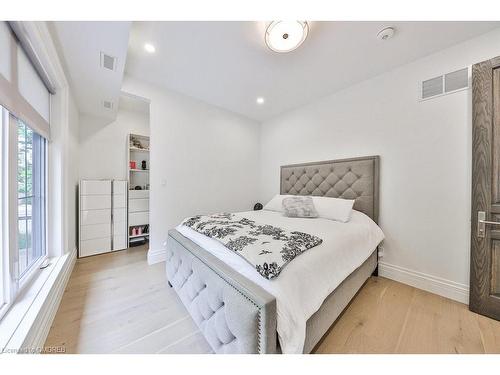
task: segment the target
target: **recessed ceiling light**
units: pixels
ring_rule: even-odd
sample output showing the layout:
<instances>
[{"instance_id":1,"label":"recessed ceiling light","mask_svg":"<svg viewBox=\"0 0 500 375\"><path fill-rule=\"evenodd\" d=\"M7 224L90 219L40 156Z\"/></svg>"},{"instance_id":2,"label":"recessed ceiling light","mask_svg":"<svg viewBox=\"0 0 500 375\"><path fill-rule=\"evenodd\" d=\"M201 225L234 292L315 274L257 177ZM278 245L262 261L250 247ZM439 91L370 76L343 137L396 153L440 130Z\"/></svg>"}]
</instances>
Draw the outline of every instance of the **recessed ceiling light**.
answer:
<instances>
[{"instance_id":1,"label":"recessed ceiling light","mask_svg":"<svg viewBox=\"0 0 500 375\"><path fill-rule=\"evenodd\" d=\"M304 21L274 21L266 28L265 41L268 47L273 51L283 53L293 51L301 45L307 37L309 28L308 23Z\"/></svg>"},{"instance_id":2,"label":"recessed ceiling light","mask_svg":"<svg viewBox=\"0 0 500 375\"><path fill-rule=\"evenodd\" d=\"M155 53L156 49L154 45L150 43L145 43L144 46L145 51L149 53Z\"/></svg>"},{"instance_id":3,"label":"recessed ceiling light","mask_svg":"<svg viewBox=\"0 0 500 375\"><path fill-rule=\"evenodd\" d=\"M256 99L256 103L258 104L262 104L266 101L265 100L263 97L259 97Z\"/></svg>"}]
</instances>

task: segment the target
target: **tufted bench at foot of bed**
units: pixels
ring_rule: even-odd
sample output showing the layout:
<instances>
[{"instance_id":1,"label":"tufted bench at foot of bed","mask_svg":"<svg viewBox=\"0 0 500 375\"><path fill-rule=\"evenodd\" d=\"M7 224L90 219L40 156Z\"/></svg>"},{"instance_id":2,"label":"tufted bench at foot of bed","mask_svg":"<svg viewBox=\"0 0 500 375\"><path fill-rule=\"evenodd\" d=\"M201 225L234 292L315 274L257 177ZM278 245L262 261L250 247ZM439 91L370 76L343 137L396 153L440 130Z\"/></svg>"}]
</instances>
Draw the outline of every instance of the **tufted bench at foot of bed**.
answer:
<instances>
[{"instance_id":1,"label":"tufted bench at foot of bed","mask_svg":"<svg viewBox=\"0 0 500 375\"><path fill-rule=\"evenodd\" d=\"M175 230L170 230L167 242L167 253L166 268L168 281L177 293L193 319L208 342L216 353L276 353L276 303L275 298L259 286L233 270L223 262Z\"/></svg>"}]
</instances>

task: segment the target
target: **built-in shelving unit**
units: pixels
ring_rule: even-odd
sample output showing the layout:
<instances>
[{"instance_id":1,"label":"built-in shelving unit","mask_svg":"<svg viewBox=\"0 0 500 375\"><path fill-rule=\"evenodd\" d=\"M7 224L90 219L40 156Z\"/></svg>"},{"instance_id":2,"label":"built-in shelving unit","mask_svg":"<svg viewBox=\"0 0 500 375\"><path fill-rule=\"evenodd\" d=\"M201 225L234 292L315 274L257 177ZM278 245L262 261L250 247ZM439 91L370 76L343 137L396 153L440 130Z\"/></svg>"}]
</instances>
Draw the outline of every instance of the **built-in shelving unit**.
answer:
<instances>
[{"instance_id":1,"label":"built-in shelving unit","mask_svg":"<svg viewBox=\"0 0 500 375\"><path fill-rule=\"evenodd\" d=\"M128 180L129 184L128 203L128 237L129 245L133 245L136 242L142 242L149 239L149 175L150 169L149 160L150 162L149 154L150 140L149 136L134 134L129 134L127 141L127 153L128 157L127 164Z\"/></svg>"},{"instance_id":2,"label":"built-in shelving unit","mask_svg":"<svg viewBox=\"0 0 500 375\"><path fill-rule=\"evenodd\" d=\"M142 149L134 147L129 147L129 150L132 152L144 152L149 153L149 149Z\"/></svg>"},{"instance_id":3,"label":"built-in shelving unit","mask_svg":"<svg viewBox=\"0 0 500 375\"><path fill-rule=\"evenodd\" d=\"M131 239L138 238L149 237L149 233L146 233L146 234L131 236L128 237Z\"/></svg>"}]
</instances>

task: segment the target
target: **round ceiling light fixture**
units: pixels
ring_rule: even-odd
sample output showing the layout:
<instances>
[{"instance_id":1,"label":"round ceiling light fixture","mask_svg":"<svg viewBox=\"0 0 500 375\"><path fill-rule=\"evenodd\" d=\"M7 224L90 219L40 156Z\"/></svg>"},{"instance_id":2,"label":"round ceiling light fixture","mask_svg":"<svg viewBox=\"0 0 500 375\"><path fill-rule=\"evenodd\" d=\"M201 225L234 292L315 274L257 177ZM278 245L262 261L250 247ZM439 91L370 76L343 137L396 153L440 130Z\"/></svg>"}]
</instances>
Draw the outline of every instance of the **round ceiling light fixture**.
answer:
<instances>
[{"instance_id":1,"label":"round ceiling light fixture","mask_svg":"<svg viewBox=\"0 0 500 375\"><path fill-rule=\"evenodd\" d=\"M380 40L384 41L389 39L393 37L395 32L395 29L392 27L388 27L383 29L377 34L377 38Z\"/></svg>"},{"instance_id":2,"label":"round ceiling light fixture","mask_svg":"<svg viewBox=\"0 0 500 375\"><path fill-rule=\"evenodd\" d=\"M273 21L267 27L265 35L265 40L266 44L273 52L284 53L292 51L299 47L304 41L308 35L309 27L307 21Z\"/></svg>"}]
</instances>

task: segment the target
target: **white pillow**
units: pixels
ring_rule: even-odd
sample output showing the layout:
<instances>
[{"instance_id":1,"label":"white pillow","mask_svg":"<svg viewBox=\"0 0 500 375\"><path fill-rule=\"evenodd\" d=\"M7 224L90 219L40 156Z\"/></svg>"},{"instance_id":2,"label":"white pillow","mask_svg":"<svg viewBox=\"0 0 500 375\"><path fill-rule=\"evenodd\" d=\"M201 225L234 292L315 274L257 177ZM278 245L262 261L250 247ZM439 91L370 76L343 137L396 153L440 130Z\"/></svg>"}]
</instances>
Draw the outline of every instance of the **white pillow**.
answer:
<instances>
[{"instance_id":1,"label":"white pillow","mask_svg":"<svg viewBox=\"0 0 500 375\"><path fill-rule=\"evenodd\" d=\"M282 204L283 199L287 197L291 197L293 195L283 195L277 194L262 208L265 210L281 212L285 212Z\"/></svg>"},{"instance_id":2,"label":"white pillow","mask_svg":"<svg viewBox=\"0 0 500 375\"><path fill-rule=\"evenodd\" d=\"M344 223L349 221L351 217L353 207L355 200L327 197L322 197L312 196L315 207L319 217L332 220L339 221Z\"/></svg>"}]
</instances>

